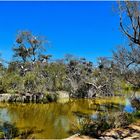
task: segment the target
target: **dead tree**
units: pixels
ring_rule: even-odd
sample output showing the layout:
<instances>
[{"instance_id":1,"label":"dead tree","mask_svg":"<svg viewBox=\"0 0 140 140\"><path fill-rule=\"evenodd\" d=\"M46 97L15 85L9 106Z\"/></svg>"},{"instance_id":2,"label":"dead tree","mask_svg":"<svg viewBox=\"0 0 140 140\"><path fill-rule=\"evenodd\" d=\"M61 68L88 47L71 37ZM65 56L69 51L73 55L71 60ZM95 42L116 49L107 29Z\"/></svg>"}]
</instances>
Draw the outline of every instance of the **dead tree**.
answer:
<instances>
[{"instance_id":1,"label":"dead tree","mask_svg":"<svg viewBox=\"0 0 140 140\"><path fill-rule=\"evenodd\" d=\"M133 1L127 1L123 2L119 2L119 6L120 20L120 26L122 31L132 43L137 44L139 47L140 45L140 2L136 1L135 2Z\"/></svg>"}]
</instances>

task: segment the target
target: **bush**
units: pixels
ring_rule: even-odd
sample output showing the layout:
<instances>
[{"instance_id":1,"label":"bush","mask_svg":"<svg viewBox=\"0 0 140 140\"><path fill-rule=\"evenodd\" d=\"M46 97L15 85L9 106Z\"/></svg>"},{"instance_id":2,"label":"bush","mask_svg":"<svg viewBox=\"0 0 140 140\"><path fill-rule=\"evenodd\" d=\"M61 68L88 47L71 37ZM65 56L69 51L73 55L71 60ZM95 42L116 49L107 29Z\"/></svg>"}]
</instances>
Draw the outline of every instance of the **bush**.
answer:
<instances>
[{"instance_id":1,"label":"bush","mask_svg":"<svg viewBox=\"0 0 140 140\"><path fill-rule=\"evenodd\" d=\"M93 137L99 138L103 132L109 129L114 128L125 127L131 123L132 123L133 119L131 115L127 113L123 112L116 112L116 114L104 114L100 113L98 114L96 119L93 120L93 119L89 117L85 117L85 115L84 113L82 118L82 114L80 115L81 119L80 124L81 125L79 130L75 130L77 131L81 134L83 135L87 135Z\"/></svg>"},{"instance_id":2,"label":"bush","mask_svg":"<svg viewBox=\"0 0 140 140\"><path fill-rule=\"evenodd\" d=\"M55 101L53 102L57 101L58 96L57 95L56 93L48 93L50 94L46 94L46 100L48 100L48 102L52 102Z\"/></svg>"}]
</instances>

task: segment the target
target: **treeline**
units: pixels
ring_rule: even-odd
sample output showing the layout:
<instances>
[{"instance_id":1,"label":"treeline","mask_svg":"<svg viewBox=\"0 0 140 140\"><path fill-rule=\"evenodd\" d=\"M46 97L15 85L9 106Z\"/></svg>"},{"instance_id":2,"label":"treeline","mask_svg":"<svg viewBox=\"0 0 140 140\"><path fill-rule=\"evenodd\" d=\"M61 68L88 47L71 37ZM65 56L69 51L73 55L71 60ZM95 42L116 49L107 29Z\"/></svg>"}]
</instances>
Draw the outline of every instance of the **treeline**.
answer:
<instances>
[{"instance_id":1,"label":"treeline","mask_svg":"<svg viewBox=\"0 0 140 140\"><path fill-rule=\"evenodd\" d=\"M48 91L61 91L59 90L67 91L73 96L84 97L89 85L92 84L96 87L103 86L107 83L113 85L114 81L113 76L115 76L117 80L118 78L115 66L113 64L112 60L108 60L104 58L99 58L99 62L98 67L95 67L92 62L87 61L85 58L77 58L71 55L66 55L62 60L51 61L50 55L43 55L40 50L39 46L33 48L35 44L30 44L27 40L27 35L31 34L32 38L34 36L29 32L21 31L20 36L22 41L17 43L18 46L13 48L14 54L14 60L8 63L8 67L1 63L0 70L0 92L3 93L45 93ZM24 45L26 44L26 46L28 42L28 48ZM33 49L34 53L30 51ZM39 42L40 40L35 41ZM23 37L24 34L24 39Z\"/></svg>"},{"instance_id":2,"label":"treeline","mask_svg":"<svg viewBox=\"0 0 140 140\"><path fill-rule=\"evenodd\" d=\"M118 49L113 52L111 60L105 57L98 58L96 66L91 62L88 61L84 58L77 58L71 55L66 55L62 60L51 61L52 56L47 54L46 53L45 46L50 44L43 37L35 36L30 32L26 31L22 31L18 33L13 49L13 60L6 66L3 61L0 66L0 93L42 93L44 94L48 91L59 91L61 90L69 92L70 96L75 97L94 97L98 95L101 96L107 95L112 96L116 91L129 88L138 89L140 88L140 31L139 6L139 2L119 2L120 22L120 26L122 31L127 38L128 42L128 45L124 47L123 46L116 48ZM128 20L122 20L125 18ZM127 29L129 24L129 30Z\"/></svg>"}]
</instances>

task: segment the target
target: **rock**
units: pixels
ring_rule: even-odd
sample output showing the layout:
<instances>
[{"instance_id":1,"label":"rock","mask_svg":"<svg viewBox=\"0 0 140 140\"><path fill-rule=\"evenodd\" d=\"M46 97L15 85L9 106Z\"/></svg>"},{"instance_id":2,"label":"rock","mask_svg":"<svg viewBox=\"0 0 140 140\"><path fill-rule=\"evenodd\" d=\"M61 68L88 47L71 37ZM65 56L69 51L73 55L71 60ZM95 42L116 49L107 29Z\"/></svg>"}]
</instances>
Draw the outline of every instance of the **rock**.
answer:
<instances>
[{"instance_id":1,"label":"rock","mask_svg":"<svg viewBox=\"0 0 140 140\"><path fill-rule=\"evenodd\" d=\"M97 140L88 136L77 134L75 134L66 139L64 140L83 140L81 139L87 140L92 139L93 140Z\"/></svg>"},{"instance_id":2,"label":"rock","mask_svg":"<svg viewBox=\"0 0 140 140\"><path fill-rule=\"evenodd\" d=\"M46 103L54 101L58 100L57 99L57 95L56 93L50 94L44 95L46 94L40 93L25 93L23 94L0 94L0 102L14 102L29 103Z\"/></svg>"},{"instance_id":3,"label":"rock","mask_svg":"<svg viewBox=\"0 0 140 140\"><path fill-rule=\"evenodd\" d=\"M140 139L140 120L135 123L131 124L127 127L123 128L116 128L105 131L102 135L103 136L99 138L102 138L100 139L108 137L118 139L129 140L136 139Z\"/></svg>"},{"instance_id":4,"label":"rock","mask_svg":"<svg viewBox=\"0 0 140 140\"><path fill-rule=\"evenodd\" d=\"M57 94L59 99L69 98L69 92L65 91L56 91L56 95Z\"/></svg>"},{"instance_id":5,"label":"rock","mask_svg":"<svg viewBox=\"0 0 140 140\"><path fill-rule=\"evenodd\" d=\"M0 102L11 102L15 100L15 95L11 94L0 94Z\"/></svg>"}]
</instances>

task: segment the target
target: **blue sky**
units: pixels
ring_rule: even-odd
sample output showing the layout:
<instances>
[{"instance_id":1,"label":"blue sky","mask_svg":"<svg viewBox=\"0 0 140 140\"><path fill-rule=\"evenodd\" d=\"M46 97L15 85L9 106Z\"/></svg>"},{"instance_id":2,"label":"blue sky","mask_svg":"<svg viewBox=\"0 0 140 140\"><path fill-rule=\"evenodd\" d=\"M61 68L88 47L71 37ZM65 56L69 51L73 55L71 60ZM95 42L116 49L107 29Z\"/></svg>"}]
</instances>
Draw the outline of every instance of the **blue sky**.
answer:
<instances>
[{"instance_id":1,"label":"blue sky","mask_svg":"<svg viewBox=\"0 0 140 140\"><path fill-rule=\"evenodd\" d=\"M103 56L107 56L107 57L111 56L111 50L117 46L125 42L119 29L119 18L117 14L112 10L116 2L97 2L93 1L89 2L78 2L74 1L68 2L65 1L61 2L30 2L26 1L22 2L16 2L0 2L0 52L2 53L2 57L9 61L12 57L12 49L16 36L17 32L20 30L27 30L32 31L32 33L37 35L46 36L51 43L51 47L47 48L47 54L52 54L54 59L58 58L62 58L66 54L72 54L76 56L83 57L87 58L87 60L95 61L96 57Z\"/></svg>"}]
</instances>

